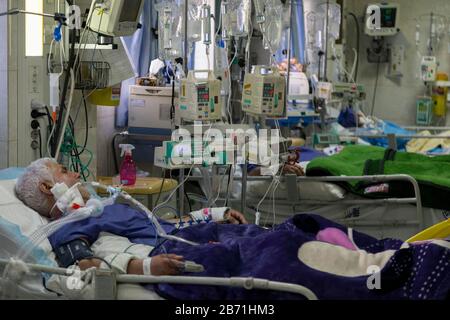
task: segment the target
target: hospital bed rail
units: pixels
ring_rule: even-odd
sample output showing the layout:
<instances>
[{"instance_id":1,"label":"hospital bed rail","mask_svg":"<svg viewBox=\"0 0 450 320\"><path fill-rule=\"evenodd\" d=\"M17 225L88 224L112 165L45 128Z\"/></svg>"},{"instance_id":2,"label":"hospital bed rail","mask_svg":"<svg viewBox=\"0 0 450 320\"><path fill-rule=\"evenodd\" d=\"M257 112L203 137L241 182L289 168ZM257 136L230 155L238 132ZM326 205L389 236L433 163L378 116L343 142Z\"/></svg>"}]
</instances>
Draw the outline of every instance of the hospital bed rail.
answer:
<instances>
[{"instance_id":1,"label":"hospital bed rail","mask_svg":"<svg viewBox=\"0 0 450 320\"><path fill-rule=\"evenodd\" d=\"M276 202L290 205L313 204L324 205L346 204L350 205L355 204L365 204L369 205L378 204L415 204L417 220L411 221L392 220L388 222L395 225L401 224L418 225L418 231L425 229L425 219L421 200L420 187L416 179L411 176L403 174L389 175L350 176L332 176L310 177L290 175L276 176L250 176L244 175L241 177L234 177L234 180L241 181L243 190L247 190L247 181L266 181L270 182L274 179L279 179L280 182L286 182L288 190L298 190L296 184L304 182L320 182L331 183L357 181L362 181L372 183L380 183L394 181L404 181L408 182L413 186L414 192L414 197L406 198L365 199L337 200L333 201L315 200L301 200L298 192L289 192L287 200L275 200ZM241 199L227 199L232 202L240 203L241 207L241 212L245 212L248 207L248 203L252 203L252 199L249 199L246 192L242 192ZM368 226L369 222L364 223L356 222L362 218L352 218L344 221L353 220L352 226L356 226L361 225ZM194 176L189 179L196 180L200 180L204 177ZM379 223L370 222L375 226L386 225L381 222ZM259 202L255 198L253 202ZM273 199L269 199L265 201L273 201ZM246 171L244 166L243 171Z\"/></svg>"},{"instance_id":2,"label":"hospital bed rail","mask_svg":"<svg viewBox=\"0 0 450 320\"><path fill-rule=\"evenodd\" d=\"M362 176L342 176L338 177L334 176L314 177L300 177L293 175L287 175L275 178L283 182L286 181L288 184L287 188L290 190L296 190L298 183L310 181L335 183L336 182L362 181L374 183L379 183L393 181L406 181L412 184L414 189L415 197L407 198L366 199L326 201L320 200L300 200L298 192L288 193L288 200L275 200L279 203L282 202L289 205L312 204L323 204L327 205L344 204L366 204L370 205L377 204L416 204L417 220L411 221L392 220L388 223L395 225L403 224L412 225L418 225L418 231L423 230L425 226L423 209L421 201L420 188L418 182L412 177L408 175L400 174L398 175L384 175ZM241 181L242 187L241 199L227 199L235 203L240 203L241 207L241 212L245 212L247 208L247 204L253 202L248 198L246 190L248 181L272 181L275 177L269 176L248 176L245 172L246 167L244 165L242 177L235 177L232 179ZM345 219L346 222L353 220L352 226L368 226L369 223L360 222L356 223L361 218ZM203 180L202 176L190 176L189 180ZM372 223L373 226L385 225L387 223Z\"/></svg>"},{"instance_id":3,"label":"hospital bed rail","mask_svg":"<svg viewBox=\"0 0 450 320\"><path fill-rule=\"evenodd\" d=\"M214 277L173 276L155 276L133 275L116 275L113 271L104 269L91 269L93 270L80 271L78 275L81 279L89 272L93 272L94 277L92 283L94 287L95 296L95 300L115 299L116 295L116 284L156 284L160 283L194 285L215 286L226 286L243 288L247 290L270 290L296 294L302 295L309 300L318 300L317 296L309 289L301 285L256 278L250 277L232 277L228 278ZM30 271L41 272L64 276L69 276L74 274L74 270L67 268L53 267L37 264L25 263ZM0 266L8 266L12 261L0 258Z\"/></svg>"}]
</instances>

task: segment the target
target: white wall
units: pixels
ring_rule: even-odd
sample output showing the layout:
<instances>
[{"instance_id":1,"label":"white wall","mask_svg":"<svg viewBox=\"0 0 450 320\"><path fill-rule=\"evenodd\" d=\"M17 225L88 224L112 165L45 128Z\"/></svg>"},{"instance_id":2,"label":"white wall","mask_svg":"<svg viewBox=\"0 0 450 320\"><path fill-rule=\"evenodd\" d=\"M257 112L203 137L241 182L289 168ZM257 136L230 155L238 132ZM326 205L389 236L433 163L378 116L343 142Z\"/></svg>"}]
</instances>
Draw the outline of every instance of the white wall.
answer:
<instances>
[{"instance_id":1,"label":"white wall","mask_svg":"<svg viewBox=\"0 0 450 320\"><path fill-rule=\"evenodd\" d=\"M379 78L374 115L378 117L396 122L403 125L414 125L416 116L415 105L416 97L425 93L425 87L421 81L415 78L418 68L418 62L415 45L415 29L416 23L414 19L419 15L428 14L432 11L447 16L450 20L450 1L446 0L397 0L392 2L400 3L400 34L387 39L389 43L405 45L405 54L404 77L398 80L393 80L385 77L387 64L380 64ZM361 46L359 72L357 82L364 84L367 91L366 110L370 110L375 86L377 64L368 63L366 51L369 45L370 38L363 34L362 21L367 3L377 2L372 0L347 0L346 7L348 11L355 13L359 20L361 28ZM448 45L450 39L447 33L448 28L437 55L440 64L439 71L450 73L450 57ZM346 41L349 46L356 47L356 34L353 22L349 16L346 20L347 32Z\"/></svg>"},{"instance_id":2,"label":"white wall","mask_svg":"<svg viewBox=\"0 0 450 320\"><path fill-rule=\"evenodd\" d=\"M44 57L25 57L25 37L24 33L25 15L16 15L8 18L8 41L2 35L0 46L8 48L8 89L6 106L7 112L3 112L5 100L0 96L1 122L4 114L7 119L7 148L6 153L3 141L3 132L0 141L0 167L25 166L40 156L38 150L32 150L30 146L31 142L31 100L35 99L48 105L48 76L46 72L47 55L52 37L54 21L48 18L44 19ZM96 156L96 108L88 105L89 131L88 147ZM78 144L82 145L84 141L85 123L84 111L80 111L79 117L76 123L76 136ZM38 93L30 93L30 79L32 71L31 66L38 66L41 71L39 76ZM58 11L56 7L57 0L45 0L44 5L44 13L54 13L55 11L64 12L63 7ZM24 9L24 0L1 0L0 3L9 3L9 8L19 8ZM80 101L80 93L74 95L72 117L76 114ZM45 146L46 137L45 130L47 123L46 117L40 120L43 136L42 142ZM96 173L96 158L95 156L89 167L94 176ZM86 164L88 158L88 153L80 159ZM0 32L4 31L3 25L0 18ZM62 7L64 1L59 1ZM7 154L7 159L5 164L5 154ZM0 64L0 72L2 64Z\"/></svg>"},{"instance_id":3,"label":"white wall","mask_svg":"<svg viewBox=\"0 0 450 320\"><path fill-rule=\"evenodd\" d=\"M8 68L8 47L7 43L8 37L7 38L8 30L8 20L4 17L0 17L0 61L5 62L0 64L0 169L7 167L8 159L8 116ZM0 1L0 12L3 12L7 10L7 1Z\"/></svg>"},{"instance_id":4,"label":"white wall","mask_svg":"<svg viewBox=\"0 0 450 320\"><path fill-rule=\"evenodd\" d=\"M114 136L118 131L115 127L115 108L111 107L97 106L97 129L98 133L97 138L97 172L98 176L111 176L116 174L114 166L113 152L112 145L112 140ZM116 143L121 143L119 137Z\"/></svg>"}]
</instances>

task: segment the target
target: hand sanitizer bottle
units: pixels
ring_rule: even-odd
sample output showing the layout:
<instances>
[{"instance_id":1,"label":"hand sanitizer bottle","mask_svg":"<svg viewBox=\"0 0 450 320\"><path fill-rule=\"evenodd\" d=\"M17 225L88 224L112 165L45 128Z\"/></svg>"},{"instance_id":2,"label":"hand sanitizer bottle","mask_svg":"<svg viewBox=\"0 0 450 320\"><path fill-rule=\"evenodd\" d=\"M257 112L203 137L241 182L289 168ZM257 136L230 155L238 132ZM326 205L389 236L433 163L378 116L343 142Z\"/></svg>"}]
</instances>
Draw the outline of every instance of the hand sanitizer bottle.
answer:
<instances>
[{"instance_id":1,"label":"hand sanitizer bottle","mask_svg":"<svg viewBox=\"0 0 450 320\"><path fill-rule=\"evenodd\" d=\"M136 148L130 144L122 144L118 146L122 149L121 157L125 157L120 169L120 182L122 185L129 186L134 185L136 181L136 165L132 157L132 151Z\"/></svg>"}]
</instances>

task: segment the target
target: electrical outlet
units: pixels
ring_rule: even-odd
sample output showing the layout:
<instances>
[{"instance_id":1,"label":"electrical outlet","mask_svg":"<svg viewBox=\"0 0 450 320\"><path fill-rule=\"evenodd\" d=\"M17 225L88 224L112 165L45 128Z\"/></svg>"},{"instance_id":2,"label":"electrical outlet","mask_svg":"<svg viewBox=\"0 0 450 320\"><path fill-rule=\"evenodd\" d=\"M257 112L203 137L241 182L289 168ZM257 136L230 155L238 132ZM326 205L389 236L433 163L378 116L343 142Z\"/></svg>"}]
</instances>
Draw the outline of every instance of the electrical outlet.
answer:
<instances>
[{"instance_id":1,"label":"electrical outlet","mask_svg":"<svg viewBox=\"0 0 450 320\"><path fill-rule=\"evenodd\" d=\"M33 140L37 140L39 138L39 134L38 130L32 130L31 133L31 137Z\"/></svg>"},{"instance_id":2,"label":"electrical outlet","mask_svg":"<svg viewBox=\"0 0 450 320\"><path fill-rule=\"evenodd\" d=\"M40 93L41 89L40 90L41 82L39 79L41 74L41 67L39 66L30 66L29 69L29 93L32 94L36 94Z\"/></svg>"},{"instance_id":3,"label":"electrical outlet","mask_svg":"<svg viewBox=\"0 0 450 320\"><path fill-rule=\"evenodd\" d=\"M38 141L34 140L30 143L32 144L30 146L33 150L37 150L39 148L39 144Z\"/></svg>"}]
</instances>

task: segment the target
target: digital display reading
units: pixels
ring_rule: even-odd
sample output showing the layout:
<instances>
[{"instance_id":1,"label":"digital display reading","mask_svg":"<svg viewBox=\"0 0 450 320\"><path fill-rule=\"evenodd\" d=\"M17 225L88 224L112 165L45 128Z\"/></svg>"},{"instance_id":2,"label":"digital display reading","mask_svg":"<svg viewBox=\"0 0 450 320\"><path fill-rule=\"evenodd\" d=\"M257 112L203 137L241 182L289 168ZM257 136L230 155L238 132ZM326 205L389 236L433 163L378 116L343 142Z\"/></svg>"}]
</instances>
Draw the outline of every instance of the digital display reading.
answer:
<instances>
[{"instance_id":1,"label":"digital display reading","mask_svg":"<svg viewBox=\"0 0 450 320\"><path fill-rule=\"evenodd\" d=\"M264 84L263 91L263 97L266 98L273 98L274 96L274 84Z\"/></svg>"},{"instance_id":2,"label":"digital display reading","mask_svg":"<svg viewBox=\"0 0 450 320\"><path fill-rule=\"evenodd\" d=\"M209 101L209 87L205 86L199 86L197 87L198 103L208 103Z\"/></svg>"},{"instance_id":3,"label":"digital display reading","mask_svg":"<svg viewBox=\"0 0 450 320\"><path fill-rule=\"evenodd\" d=\"M394 28L396 24L396 17L397 9L395 8L381 8L381 27L384 28Z\"/></svg>"}]
</instances>

